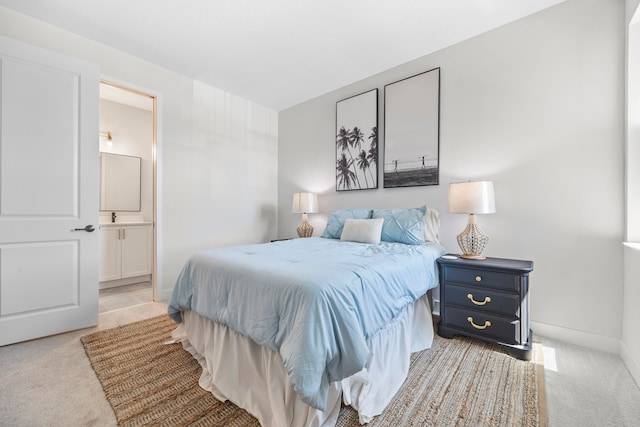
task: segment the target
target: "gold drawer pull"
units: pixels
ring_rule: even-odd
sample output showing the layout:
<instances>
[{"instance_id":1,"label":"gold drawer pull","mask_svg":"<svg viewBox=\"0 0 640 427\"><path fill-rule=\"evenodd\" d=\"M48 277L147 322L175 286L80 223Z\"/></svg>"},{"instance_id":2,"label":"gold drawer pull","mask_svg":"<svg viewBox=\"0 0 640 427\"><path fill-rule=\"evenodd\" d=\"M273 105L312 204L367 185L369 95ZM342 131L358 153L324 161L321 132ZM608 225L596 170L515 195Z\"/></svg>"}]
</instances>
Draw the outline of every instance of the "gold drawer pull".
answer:
<instances>
[{"instance_id":1,"label":"gold drawer pull","mask_svg":"<svg viewBox=\"0 0 640 427\"><path fill-rule=\"evenodd\" d=\"M486 329L486 328L491 326L491 322L487 320L483 326L482 326L475 324L472 317L468 317L467 319L470 324L475 328L481 330Z\"/></svg>"},{"instance_id":2,"label":"gold drawer pull","mask_svg":"<svg viewBox=\"0 0 640 427\"><path fill-rule=\"evenodd\" d=\"M478 275L478 276L475 277L476 282L480 282L482 281L482 277Z\"/></svg>"},{"instance_id":3,"label":"gold drawer pull","mask_svg":"<svg viewBox=\"0 0 640 427\"><path fill-rule=\"evenodd\" d=\"M491 298L487 296L488 297L485 297L484 301L476 301L473 296L472 294L468 294L467 297L473 304L480 306L484 305L490 302L491 302Z\"/></svg>"}]
</instances>

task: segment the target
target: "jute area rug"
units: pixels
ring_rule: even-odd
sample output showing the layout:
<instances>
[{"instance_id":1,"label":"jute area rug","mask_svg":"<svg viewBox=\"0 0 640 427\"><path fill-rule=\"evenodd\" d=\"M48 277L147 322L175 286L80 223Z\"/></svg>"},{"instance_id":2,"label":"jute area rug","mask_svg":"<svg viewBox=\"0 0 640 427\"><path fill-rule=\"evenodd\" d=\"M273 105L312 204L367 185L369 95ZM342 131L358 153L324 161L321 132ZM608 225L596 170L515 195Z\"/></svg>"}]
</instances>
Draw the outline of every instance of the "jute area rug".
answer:
<instances>
[{"instance_id":1,"label":"jute area rug","mask_svg":"<svg viewBox=\"0 0 640 427\"><path fill-rule=\"evenodd\" d=\"M471 339L459 337L449 340L436 336L432 348L412 355L409 375L402 387L385 411L371 422L371 426L546 426L546 414L543 373L543 367L538 361L524 362L510 357L498 346ZM162 425L167 426L260 426L255 418L230 402L220 402L197 385L202 368L180 344L165 344L176 325L167 315L153 318L88 335L81 338L82 343L120 426ZM343 407L336 426L343 427L359 425L356 412L351 407Z\"/></svg>"}]
</instances>

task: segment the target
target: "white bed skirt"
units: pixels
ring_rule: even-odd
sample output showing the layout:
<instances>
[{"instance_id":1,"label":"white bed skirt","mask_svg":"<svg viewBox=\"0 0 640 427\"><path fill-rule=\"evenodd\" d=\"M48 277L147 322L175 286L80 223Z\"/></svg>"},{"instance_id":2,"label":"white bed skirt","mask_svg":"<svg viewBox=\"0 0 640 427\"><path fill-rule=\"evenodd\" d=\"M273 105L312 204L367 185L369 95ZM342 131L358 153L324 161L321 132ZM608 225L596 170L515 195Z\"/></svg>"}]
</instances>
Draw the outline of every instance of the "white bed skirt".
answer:
<instances>
[{"instance_id":1,"label":"white bed skirt","mask_svg":"<svg viewBox=\"0 0 640 427\"><path fill-rule=\"evenodd\" d=\"M173 333L173 338L179 341L198 360L203 370L199 384L221 401L229 400L255 416L264 427L315 427L334 426L337 420L342 400L358 411L360 424L364 424L383 411L401 386L408 373L411 353L430 348L433 340L434 332L428 299L426 295L404 310L400 316L368 341L372 355L365 368L353 376L331 385L325 410L320 411L303 402L295 392L279 354L258 344L223 325L218 324L190 311L183 313L183 321Z\"/></svg>"}]
</instances>

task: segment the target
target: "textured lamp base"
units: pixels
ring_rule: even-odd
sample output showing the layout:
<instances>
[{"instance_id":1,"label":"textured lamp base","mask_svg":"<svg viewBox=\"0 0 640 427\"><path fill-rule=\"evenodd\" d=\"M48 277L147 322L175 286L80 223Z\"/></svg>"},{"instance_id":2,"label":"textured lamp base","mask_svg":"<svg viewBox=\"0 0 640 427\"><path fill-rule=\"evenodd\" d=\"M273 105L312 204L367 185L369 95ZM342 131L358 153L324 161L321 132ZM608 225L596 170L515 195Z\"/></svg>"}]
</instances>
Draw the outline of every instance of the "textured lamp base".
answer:
<instances>
[{"instance_id":1,"label":"textured lamp base","mask_svg":"<svg viewBox=\"0 0 640 427\"><path fill-rule=\"evenodd\" d=\"M297 233L300 238L302 238L311 237L313 233L313 228L307 219L307 214L303 212L302 216L302 220L300 224L297 228Z\"/></svg>"},{"instance_id":2,"label":"textured lamp base","mask_svg":"<svg viewBox=\"0 0 640 427\"><path fill-rule=\"evenodd\" d=\"M475 215L470 214L467 226L464 231L457 236L457 240L462 252L461 258L481 260L487 258L481 254L489 240L489 237L479 229L476 223Z\"/></svg>"}]
</instances>

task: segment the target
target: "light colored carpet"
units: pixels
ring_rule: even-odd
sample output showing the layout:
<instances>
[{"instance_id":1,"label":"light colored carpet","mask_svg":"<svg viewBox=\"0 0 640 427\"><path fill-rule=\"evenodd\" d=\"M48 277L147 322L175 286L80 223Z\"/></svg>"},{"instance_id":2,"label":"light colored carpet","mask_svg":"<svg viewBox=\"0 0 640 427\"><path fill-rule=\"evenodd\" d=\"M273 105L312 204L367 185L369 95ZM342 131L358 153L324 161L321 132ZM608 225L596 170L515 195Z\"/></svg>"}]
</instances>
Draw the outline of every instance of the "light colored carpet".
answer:
<instances>
[{"instance_id":1,"label":"light colored carpet","mask_svg":"<svg viewBox=\"0 0 640 427\"><path fill-rule=\"evenodd\" d=\"M409 376L401 389L384 413L374 419L370 426L423 426L427 425L488 426L546 426L546 418L542 367L537 363L519 361L507 355L497 346L465 338L444 339L436 337L432 349L413 354ZM85 336L82 341L93 368L115 413L119 426L134 426L148 424L229 426L258 426L257 421L244 411L229 402L221 403L197 386L200 368L196 361L179 345L164 345L175 325L166 315ZM358 426L356 413L350 408L343 408L338 423L339 427Z\"/></svg>"},{"instance_id":2,"label":"light colored carpet","mask_svg":"<svg viewBox=\"0 0 640 427\"><path fill-rule=\"evenodd\" d=\"M89 333L131 323L143 319L157 316L167 312L167 305L162 303L150 303L102 314L99 326L0 347L0 427L42 427L83 426L110 427L116 425L115 416L91 367L80 341L80 337Z\"/></svg>"}]
</instances>

